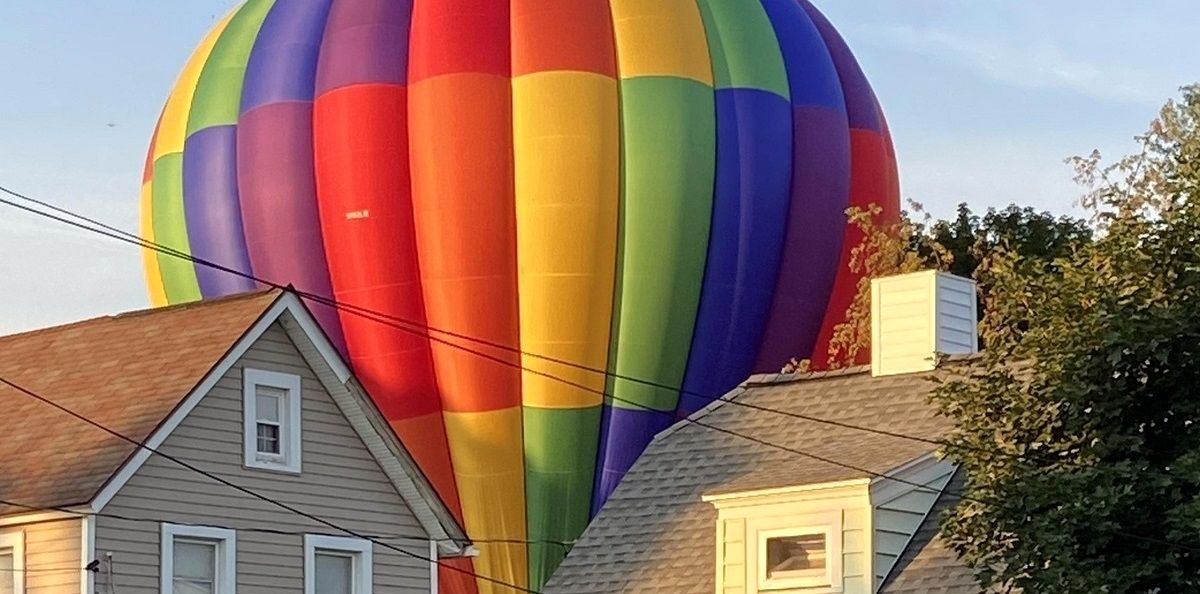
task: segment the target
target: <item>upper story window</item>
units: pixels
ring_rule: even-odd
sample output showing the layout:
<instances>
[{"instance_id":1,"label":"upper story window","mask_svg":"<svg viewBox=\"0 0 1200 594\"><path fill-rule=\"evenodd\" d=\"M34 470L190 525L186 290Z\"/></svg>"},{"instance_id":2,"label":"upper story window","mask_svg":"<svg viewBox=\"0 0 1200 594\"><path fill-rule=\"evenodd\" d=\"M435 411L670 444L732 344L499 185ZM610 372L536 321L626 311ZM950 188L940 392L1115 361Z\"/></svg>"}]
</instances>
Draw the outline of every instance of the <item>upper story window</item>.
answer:
<instances>
[{"instance_id":1,"label":"upper story window","mask_svg":"<svg viewBox=\"0 0 1200 594\"><path fill-rule=\"evenodd\" d=\"M161 539L161 580L160 587L162 594L234 594L236 579L236 539L234 531L220 528L163 524Z\"/></svg>"},{"instance_id":2,"label":"upper story window","mask_svg":"<svg viewBox=\"0 0 1200 594\"><path fill-rule=\"evenodd\" d=\"M25 590L24 579L25 571L24 534L20 532L6 534L0 534L0 594L24 594Z\"/></svg>"},{"instance_id":3,"label":"upper story window","mask_svg":"<svg viewBox=\"0 0 1200 594\"><path fill-rule=\"evenodd\" d=\"M248 467L296 473L301 471L301 392L299 376L255 369L245 369L244 374L243 399L244 419L244 464Z\"/></svg>"},{"instance_id":4,"label":"upper story window","mask_svg":"<svg viewBox=\"0 0 1200 594\"><path fill-rule=\"evenodd\" d=\"M373 586L372 551L372 542L363 539L317 535L306 535L304 539L305 571L305 594L372 594Z\"/></svg>"}]
</instances>

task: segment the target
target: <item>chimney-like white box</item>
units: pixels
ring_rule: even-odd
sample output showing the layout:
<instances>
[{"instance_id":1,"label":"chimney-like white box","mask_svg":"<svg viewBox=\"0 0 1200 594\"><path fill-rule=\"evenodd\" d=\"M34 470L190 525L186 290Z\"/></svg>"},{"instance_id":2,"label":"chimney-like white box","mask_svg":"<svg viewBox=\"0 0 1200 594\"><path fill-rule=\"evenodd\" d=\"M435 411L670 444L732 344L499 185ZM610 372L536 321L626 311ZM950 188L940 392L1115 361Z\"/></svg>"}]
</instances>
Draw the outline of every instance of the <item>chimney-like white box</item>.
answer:
<instances>
[{"instance_id":1,"label":"chimney-like white box","mask_svg":"<svg viewBox=\"0 0 1200 594\"><path fill-rule=\"evenodd\" d=\"M978 351L976 289L974 280L931 270L874 279L871 284L872 376L879 376L928 371L935 368L938 354L972 354Z\"/></svg>"}]
</instances>

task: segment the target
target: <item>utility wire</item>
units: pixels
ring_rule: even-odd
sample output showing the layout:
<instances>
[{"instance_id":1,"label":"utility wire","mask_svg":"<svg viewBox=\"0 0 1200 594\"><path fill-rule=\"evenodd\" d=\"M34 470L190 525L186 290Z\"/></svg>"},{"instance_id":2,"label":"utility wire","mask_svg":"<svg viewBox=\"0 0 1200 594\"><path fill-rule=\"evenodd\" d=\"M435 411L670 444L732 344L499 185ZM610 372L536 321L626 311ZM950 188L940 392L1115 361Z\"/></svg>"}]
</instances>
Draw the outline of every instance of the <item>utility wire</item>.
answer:
<instances>
[{"instance_id":1,"label":"utility wire","mask_svg":"<svg viewBox=\"0 0 1200 594\"><path fill-rule=\"evenodd\" d=\"M7 506L22 509L28 512L58 512L81 517L91 517L106 518L135 523L159 524L165 522L184 526L229 528L244 532L287 536L302 536L311 534L311 531L291 530L268 528L236 528L208 523L192 523L173 520L139 517L107 512L83 511L62 506L39 506L2 499L0 499L0 506ZM471 539L473 543L496 544L555 545L570 549L575 541L504 539ZM453 539L441 540L433 539L423 536L387 534L374 534L369 537L376 540L406 541L427 543L433 540L437 542L453 542Z\"/></svg>"},{"instance_id":2,"label":"utility wire","mask_svg":"<svg viewBox=\"0 0 1200 594\"><path fill-rule=\"evenodd\" d=\"M0 198L0 203L72 226L230 274L273 288L290 292L312 301L477 355L484 354L463 345L431 336L426 332L433 332L520 355L647 386L699 397L712 402L716 401L806 421L944 447L964 449L1030 462L1024 455L918 436L818 417L797 412L761 406L720 395L704 394L694 391L674 387L667 384L621 374L550 356L529 352L507 345L423 324L398 316L337 300L331 297L302 290L272 281L182 252L61 207L0 186L0 191L20 199L100 228L95 228ZM516 364L519 369L592 392L596 390L549 373L535 370ZM635 404L611 394L601 393L604 397L628 404ZM493 361L512 366L512 362L489 356Z\"/></svg>"},{"instance_id":3,"label":"utility wire","mask_svg":"<svg viewBox=\"0 0 1200 594\"><path fill-rule=\"evenodd\" d=\"M246 278L274 288L289 291L331 307L340 308L347 307L330 298L298 290L189 255L82 216L14 192L0 185L1 191L102 227L97 229L0 198L1 203L82 229L108 236L121 241L184 259ZM1004 507L1004 502L988 501L948 490L936 490L922 484L842 462L709 424L689 417L678 420L818 461L856 471L880 480L889 480L937 495L948 494L965 501L971 501L985 505ZM482 358L556 381L655 413L675 417L674 412L657 410L641 403L621 398L589 386L539 370L534 370L490 354L474 350L454 342L401 326L391 326L397 329L474 354ZM1200 552L1199 548L1160 539L1117 531L1112 532L1122 536L1183 549L1193 552ZM844 423L823 420L843 427L942 445L957 446L943 442L855 426ZM382 323L388 323L387 314L369 312L363 308L354 307L347 309L356 315ZM656 384L643 380L629 379L649 386ZM786 412L760 407L765 411L786 414ZM501 345L497 348L518 352L511 347ZM728 399L718 399L735 404L739 401ZM0 382L9 383L1 377ZM988 451L994 454L1005 453Z\"/></svg>"},{"instance_id":4,"label":"utility wire","mask_svg":"<svg viewBox=\"0 0 1200 594\"><path fill-rule=\"evenodd\" d=\"M204 470L174 456L160 451L108 427L4 377L0 377L0 383L86 423L138 448L159 456L189 470L249 496L348 535L367 541L408 557L436 564L454 571L470 575L482 580L531 594L541 594L534 590L448 564L436 558L431 558L420 555L380 540L373 539L357 531L347 528L283 502L279 501Z\"/></svg>"}]
</instances>

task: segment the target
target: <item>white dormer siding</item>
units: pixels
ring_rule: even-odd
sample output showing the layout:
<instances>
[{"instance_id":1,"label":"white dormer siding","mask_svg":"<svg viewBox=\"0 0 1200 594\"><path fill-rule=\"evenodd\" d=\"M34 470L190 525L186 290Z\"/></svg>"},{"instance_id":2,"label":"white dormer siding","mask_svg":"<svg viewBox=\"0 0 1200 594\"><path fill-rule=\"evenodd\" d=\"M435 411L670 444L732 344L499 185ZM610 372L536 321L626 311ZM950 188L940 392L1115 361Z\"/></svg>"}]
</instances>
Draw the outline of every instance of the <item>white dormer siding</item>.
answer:
<instances>
[{"instance_id":1,"label":"white dormer siding","mask_svg":"<svg viewBox=\"0 0 1200 594\"><path fill-rule=\"evenodd\" d=\"M884 473L880 477L704 496L717 510L715 530L715 594L872 594L878 591L954 474L956 467L929 454ZM829 570L825 576L804 575L810 584L792 578L774 579L764 569L769 565L765 544L773 537L792 535L824 537L825 568Z\"/></svg>"},{"instance_id":2,"label":"white dormer siding","mask_svg":"<svg viewBox=\"0 0 1200 594\"><path fill-rule=\"evenodd\" d=\"M872 545L873 531L868 479L708 496L702 498L717 508L716 539L716 594L770 594L784 592L803 592L807 594L870 594L873 590ZM829 582L790 588L785 581L775 584L763 573L767 553L762 545L770 538L788 534L819 534L825 535L827 555L825 559Z\"/></svg>"},{"instance_id":3,"label":"white dormer siding","mask_svg":"<svg viewBox=\"0 0 1200 594\"><path fill-rule=\"evenodd\" d=\"M922 272L872 279L872 375L878 376L934 370L938 354L969 354L977 352L977 345L975 284L973 280L937 271Z\"/></svg>"},{"instance_id":4,"label":"white dormer siding","mask_svg":"<svg viewBox=\"0 0 1200 594\"><path fill-rule=\"evenodd\" d=\"M951 479L956 469L953 464L930 455L885 474L896 479L878 478L872 480L870 490L873 509L875 590L880 587Z\"/></svg>"}]
</instances>

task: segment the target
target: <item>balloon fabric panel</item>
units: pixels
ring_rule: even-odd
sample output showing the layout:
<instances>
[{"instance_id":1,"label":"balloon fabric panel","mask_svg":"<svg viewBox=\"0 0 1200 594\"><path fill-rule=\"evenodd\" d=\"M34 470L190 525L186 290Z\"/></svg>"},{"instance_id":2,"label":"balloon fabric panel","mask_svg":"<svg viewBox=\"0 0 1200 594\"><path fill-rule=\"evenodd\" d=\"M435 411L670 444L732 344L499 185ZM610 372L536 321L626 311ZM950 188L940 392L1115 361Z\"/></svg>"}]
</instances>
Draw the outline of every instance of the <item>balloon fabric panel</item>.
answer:
<instances>
[{"instance_id":1,"label":"balloon fabric panel","mask_svg":"<svg viewBox=\"0 0 1200 594\"><path fill-rule=\"evenodd\" d=\"M153 190L153 169L155 144L161 125L161 113L150 142L144 166L140 197L139 236L149 242L154 243ZM168 305L156 251L146 249L142 251L143 265L145 269L149 301L153 307Z\"/></svg>"},{"instance_id":2,"label":"balloon fabric panel","mask_svg":"<svg viewBox=\"0 0 1200 594\"><path fill-rule=\"evenodd\" d=\"M712 225L698 315L677 415L683 417L695 412L750 375L773 296L789 204L791 149L791 111L783 58L769 20L758 0L721 1L700 1L716 83L715 105L717 130L715 186L713 190Z\"/></svg>"},{"instance_id":3,"label":"balloon fabric panel","mask_svg":"<svg viewBox=\"0 0 1200 594\"><path fill-rule=\"evenodd\" d=\"M192 54L180 75L166 103L155 134L151 183L151 228L156 242L171 250L191 255L185 217L183 179L183 156L188 120L198 80L214 46L225 30L229 22L242 8L237 8L219 22ZM163 253L156 253L157 269L163 288L164 297L169 304L198 300L201 296L192 262Z\"/></svg>"},{"instance_id":4,"label":"balloon fabric panel","mask_svg":"<svg viewBox=\"0 0 1200 594\"><path fill-rule=\"evenodd\" d=\"M519 335L513 167L513 140L508 5L484 0L419 0L414 2L409 59L409 124L414 216L422 284L429 324L516 350L519 346ZM442 399L451 459L468 532L481 540L526 539L520 360L513 351L464 342L463 346L482 348L492 360L438 342L432 345L433 363ZM480 542L475 568L485 575L524 587L527 582L527 558L525 545ZM477 583L482 593L501 592L504 588L482 580Z\"/></svg>"},{"instance_id":5,"label":"balloon fabric panel","mask_svg":"<svg viewBox=\"0 0 1200 594\"><path fill-rule=\"evenodd\" d=\"M837 273L846 224L845 211L849 204L850 164L850 141L845 101L837 71L824 40L804 8L793 0L763 0L763 5L774 27L786 65L791 99L793 140L791 171L791 195L781 259L773 300L754 368L759 373L777 373L792 357L803 358L811 356L827 307Z\"/></svg>"},{"instance_id":6,"label":"balloon fabric panel","mask_svg":"<svg viewBox=\"0 0 1200 594\"><path fill-rule=\"evenodd\" d=\"M592 513L596 512L655 433L668 425L676 408L695 322L709 237L715 158L715 125L712 78L703 20L695 2L623 0L612 3L620 86L623 143L620 237L609 368L615 375L643 379L657 385L648 385L615 377L610 384L613 399L605 404Z\"/></svg>"},{"instance_id":7,"label":"balloon fabric panel","mask_svg":"<svg viewBox=\"0 0 1200 594\"><path fill-rule=\"evenodd\" d=\"M611 18L606 0L516 0L512 1L513 142L521 349L603 370L607 366L616 252L620 170L619 106ZM565 547L535 541L568 541L577 537L588 524L605 376L523 355L522 393L526 512L528 525L529 587L539 590L567 553ZM590 390L543 377L540 373L563 377Z\"/></svg>"}]
</instances>

